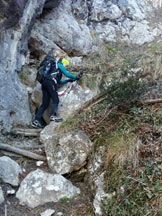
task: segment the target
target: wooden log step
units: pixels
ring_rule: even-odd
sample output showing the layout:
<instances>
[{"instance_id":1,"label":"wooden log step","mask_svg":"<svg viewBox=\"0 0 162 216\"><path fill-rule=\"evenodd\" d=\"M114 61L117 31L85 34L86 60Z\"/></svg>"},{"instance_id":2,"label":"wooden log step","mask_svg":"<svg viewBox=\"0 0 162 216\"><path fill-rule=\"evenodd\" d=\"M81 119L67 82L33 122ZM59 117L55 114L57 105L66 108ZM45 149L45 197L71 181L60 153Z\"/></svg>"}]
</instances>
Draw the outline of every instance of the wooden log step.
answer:
<instances>
[{"instance_id":1,"label":"wooden log step","mask_svg":"<svg viewBox=\"0 0 162 216\"><path fill-rule=\"evenodd\" d=\"M34 129L28 128L14 128L11 132L12 134L17 135L30 136L34 136L35 137L39 136L40 133L42 129L36 129L32 128Z\"/></svg>"},{"instance_id":2,"label":"wooden log step","mask_svg":"<svg viewBox=\"0 0 162 216\"><path fill-rule=\"evenodd\" d=\"M38 154L36 154L32 152L20 149L16 147L12 146L11 146L7 144L0 143L0 150L4 150L6 151L15 153L35 160L41 160L45 161L47 160L46 157Z\"/></svg>"}]
</instances>

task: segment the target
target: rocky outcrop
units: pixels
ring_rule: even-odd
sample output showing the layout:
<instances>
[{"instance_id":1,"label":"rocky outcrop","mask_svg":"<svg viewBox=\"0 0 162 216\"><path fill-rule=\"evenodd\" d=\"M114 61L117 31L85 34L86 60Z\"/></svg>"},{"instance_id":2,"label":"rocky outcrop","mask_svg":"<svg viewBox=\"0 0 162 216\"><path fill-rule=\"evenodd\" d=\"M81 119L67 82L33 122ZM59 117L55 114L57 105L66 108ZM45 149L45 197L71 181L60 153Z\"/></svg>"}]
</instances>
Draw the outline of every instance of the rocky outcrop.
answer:
<instances>
[{"instance_id":1,"label":"rocky outcrop","mask_svg":"<svg viewBox=\"0 0 162 216\"><path fill-rule=\"evenodd\" d=\"M54 50L54 53L56 53L57 49L61 48L61 50L62 50L69 55L73 56L86 55L91 51L92 41L92 40L89 29L87 25L83 23L79 23L76 19L75 20L71 11L71 5L68 0L61 2L58 7L53 10L47 14L42 18L37 20L32 30L30 42L29 44L30 44L31 49L37 51L37 50L41 50L47 53L51 50ZM37 46L34 45L36 44Z\"/></svg>"},{"instance_id":2,"label":"rocky outcrop","mask_svg":"<svg viewBox=\"0 0 162 216\"><path fill-rule=\"evenodd\" d=\"M89 27L97 36L101 40L107 42L118 42L118 41L136 44L144 44L145 42L149 42L154 40L157 35L158 37L161 33L160 26L158 27L152 28L148 20L149 14L151 17L151 12L152 10L149 3L145 1L130 0L109 1L105 2L104 0L98 2L94 0L90 2L89 11L89 17L88 19ZM75 12L76 17L82 8L83 7L79 7L79 12Z\"/></svg>"},{"instance_id":3,"label":"rocky outcrop","mask_svg":"<svg viewBox=\"0 0 162 216\"><path fill-rule=\"evenodd\" d=\"M154 15L152 6L149 2L134 0L105 1L103 0L99 1L93 0L84 2L79 0L70 2L66 0L61 2L59 6L47 14L42 19L38 19L32 31L31 38L29 43L31 47L32 51L38 52L38 50L46 53L52 50L55 55L58 51L61 55L65 55L78 56L76 55L84 56L93 51L92 45L96 44L99 45L99 42L124 42L141 45L147 42L151 42L157 37L161 35L161 28L160 23L153 27L151 19L152 19ZM155 2L153 0L154 5L155 7Z\"/></svg>"}]
</instances>

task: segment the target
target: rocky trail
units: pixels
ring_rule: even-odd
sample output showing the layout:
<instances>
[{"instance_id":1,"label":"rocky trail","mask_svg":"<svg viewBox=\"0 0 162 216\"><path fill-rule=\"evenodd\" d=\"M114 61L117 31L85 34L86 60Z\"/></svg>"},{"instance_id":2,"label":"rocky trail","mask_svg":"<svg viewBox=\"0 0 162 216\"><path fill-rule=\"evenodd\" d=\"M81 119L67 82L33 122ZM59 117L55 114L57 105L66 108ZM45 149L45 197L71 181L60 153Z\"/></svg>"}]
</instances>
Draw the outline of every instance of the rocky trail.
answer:
<instances>
[{"instance_id":1,"label":"rocky trail","mask_svg":"<svg viewBox=\"0 0 162 216\"><path fill-rule=\"evenodd\" d=\"M77 178L74 173L70 174L64 175L65 178L72 182L72 184L79 188L81 192L80 194L71 199L66 196L62 198L57 202L51 202L38 206L34 208L31 208L25 205L20 205L19 201L16 197L16 193L18 190L19 186L12 186L8 183L4 183L1 178L0 185L3 191L5 200L0 206L0 215L3 216L40 216L38 215L45 216L50 216L48 215L57 216L61 215L68 216L73 216L77 215L82 216L94 216L93 210L91 193L88 186L84 181L83 177ZM44 147L40 144L39 140L39 136L34 136L35 130L30 129L26 130L17 130L16 129L16 133L5 136L1 136L0 141L0 145L2 145L1 143L7 144L11 147L19 149L23 149L27 152L44 157L45 157ZM38 168L46 172L51 173L51 172L46 161L41 162L37 160L8 151L0 149L0 157L4 156L8 156L19 164L23 171L24 172L18 176L21 182L30 172L35 170ZM30 136L25 131L31 132ZM21 131L21 135L19 132Z\"/></svg>"}]
</instances>

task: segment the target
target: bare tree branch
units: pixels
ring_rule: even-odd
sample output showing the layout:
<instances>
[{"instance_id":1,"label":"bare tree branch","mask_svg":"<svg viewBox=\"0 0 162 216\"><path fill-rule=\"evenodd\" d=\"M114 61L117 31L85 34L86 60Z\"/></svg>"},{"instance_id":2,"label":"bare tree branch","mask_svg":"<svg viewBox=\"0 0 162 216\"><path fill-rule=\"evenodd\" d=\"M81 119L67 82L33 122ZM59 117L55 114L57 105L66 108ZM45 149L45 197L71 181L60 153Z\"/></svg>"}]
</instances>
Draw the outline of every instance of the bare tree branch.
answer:
<instances>
[{"instance_id":1,"label":"bare tree branch","mask_svg":"<svg viewBox=\"0 0 162 216\"><path fill-rule=\"evenodd\" d=\"M145 105L148 104L162 103L162 99L158 98L159 99L152 99L141 101L141 103Z\"/></svg>"}]
</instances>

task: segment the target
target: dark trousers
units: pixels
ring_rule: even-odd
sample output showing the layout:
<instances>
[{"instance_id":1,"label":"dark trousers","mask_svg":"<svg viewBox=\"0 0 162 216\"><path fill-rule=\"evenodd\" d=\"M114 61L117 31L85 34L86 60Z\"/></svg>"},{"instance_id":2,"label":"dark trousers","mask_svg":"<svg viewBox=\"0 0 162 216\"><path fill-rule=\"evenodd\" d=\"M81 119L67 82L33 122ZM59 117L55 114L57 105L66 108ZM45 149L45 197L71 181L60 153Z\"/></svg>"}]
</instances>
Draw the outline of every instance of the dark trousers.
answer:
<instances>
[{"instance_id":1,"label":"dark trousers","mask_svg":"<svg viewBox=\"0 0 162 216\"><path fill-rule=\"evenodd\" d=\"M57 112L59 101L57 90L57 87L53 80L47 80L47 79L43 81L42 86L42 103L38 110L36 114L35 120L39 120L40 121L42 116L44 112L48 107L50 102L50 99L52 99L52 104L50 114L50 116L55 114Z\"/></svg>"}]
</instances>

